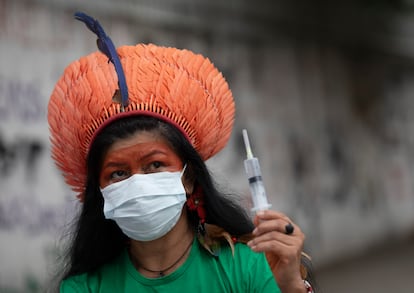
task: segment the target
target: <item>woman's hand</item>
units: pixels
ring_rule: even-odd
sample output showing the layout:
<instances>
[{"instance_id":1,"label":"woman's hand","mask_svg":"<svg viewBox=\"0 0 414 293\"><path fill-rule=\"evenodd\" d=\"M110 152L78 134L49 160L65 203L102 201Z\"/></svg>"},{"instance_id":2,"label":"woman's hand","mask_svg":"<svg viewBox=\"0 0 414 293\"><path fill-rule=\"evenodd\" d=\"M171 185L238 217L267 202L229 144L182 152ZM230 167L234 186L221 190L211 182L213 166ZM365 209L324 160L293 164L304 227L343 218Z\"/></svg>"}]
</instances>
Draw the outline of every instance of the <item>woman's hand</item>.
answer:
<instances>
[{"instance_id":1,"label":"woman's hand","mask_svg":"<svg viewBox=\"0 0 414 293\"><path fill-rule=\"evenodd\" d=\"M256 227L253 232L254 238L247 243L252 250L258 252L264 252L271 269L280 288L283 293L306 292L300 271L301 257L305 236L298 226L293 223L287 216L281 213L269 210L258 212L254 220ZM293 231L289 231L293 227Z\"/></svg>"}]
</instances>

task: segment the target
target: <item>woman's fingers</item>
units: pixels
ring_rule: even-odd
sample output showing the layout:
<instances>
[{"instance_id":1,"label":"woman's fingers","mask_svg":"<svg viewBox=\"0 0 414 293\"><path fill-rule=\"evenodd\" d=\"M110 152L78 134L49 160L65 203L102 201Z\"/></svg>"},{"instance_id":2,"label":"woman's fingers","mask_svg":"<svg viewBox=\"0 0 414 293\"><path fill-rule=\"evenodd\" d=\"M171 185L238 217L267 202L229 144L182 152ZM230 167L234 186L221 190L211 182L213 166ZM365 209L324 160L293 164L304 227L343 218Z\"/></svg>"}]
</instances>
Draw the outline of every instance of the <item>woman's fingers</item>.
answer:
<instances>
[{"instance_id":1,"label":"woman's fingers","mask_svg":"<svg viewBox=\"0 0 414 293\"><path fill-rule=\"evenodd\" d=\"M275 253L280 253L284 251L284 249L290 249L296 253L302 248L305 237L299 226L294 223L284 214L270 210L259 212L257 215L255 221L257 225L253 232L254 237L248 244L254 251L272 251Z\"/></svg>"},{"instance_id":2,"label":"woman's fingers","mask_svg":"<svg viewBox=\"0 0 414 293\"><path fill-rule=\"evenodd\" d=\"M252 232L254 236L259 236L262 234L275 231L279 232L279 233L292 235L296 232L300 232L300 228L298 227L293 223L292 222L280 219L276 219L278 220L269 220L260 222Z\"/></svg>"},{"instance_id":3,"label":"woman's fingers","mask_svg":"<svg viewBox=\"0 0 414 293\"><path fill-rule=\"evenodd\" d=\"M256 227L253 231L253 235L257 236L271 231L276 231L287 234L294 234L295 229L300 232L300 228L291 221L288 217L281 213L273 211L261 211L256 215L255 219L255 223Z\"/></svg>"},{"instance_id":4,"label":"woman's fingers","mask_svg":"<svg viewBox=\"0 0 414 293\"><path fill-rule=\"evenodd\" d=\"M283 219L287 221L290 221L290 219L284 214L283 213L271 210L265 210L261 211L257 211L256 215L259 220L264 220L279 219Z\"/></svg>"},{"instance_id":5,"label":"woman's fingers","mask_svg":"<svg viewBox=\"0 0 414 293\"><path fill-rule=\"evenodd\" d=\"M272 250L276 253L283 248L296 247L294 250L301 251L303 246L304 238L304 234L299 231L295 231L294 234L290 235L277 231L271 231L260 235L254 238L247 243L253 250L258 251L265 251Z\"/></svg>"}]
</instances>

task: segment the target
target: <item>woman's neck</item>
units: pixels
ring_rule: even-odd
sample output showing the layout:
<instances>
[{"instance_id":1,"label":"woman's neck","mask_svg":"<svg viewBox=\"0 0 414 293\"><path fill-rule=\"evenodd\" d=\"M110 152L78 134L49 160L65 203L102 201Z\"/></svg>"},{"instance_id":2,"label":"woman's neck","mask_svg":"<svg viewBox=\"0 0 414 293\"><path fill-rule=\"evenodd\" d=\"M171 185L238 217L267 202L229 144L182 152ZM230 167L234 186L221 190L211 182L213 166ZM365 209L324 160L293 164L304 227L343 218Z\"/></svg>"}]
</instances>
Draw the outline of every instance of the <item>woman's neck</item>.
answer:
<instances>
[{"instance_id":1,"label":"woman's neck","mask_svg":"<svg viewBox=\"0 0 414 293\"><path fill-rule=\"evenodd\" d=\"M143 242L141 241L131 240L131 243L129 252L131 260L137 270L146 277L154 278L166 275L176 270L179 266L185 262L189 254L194 237L194 232L190 227L188 222L186 213L184 209L179 221L173 229L161 238L151 241Z\"/></svg>"}]
</instances>

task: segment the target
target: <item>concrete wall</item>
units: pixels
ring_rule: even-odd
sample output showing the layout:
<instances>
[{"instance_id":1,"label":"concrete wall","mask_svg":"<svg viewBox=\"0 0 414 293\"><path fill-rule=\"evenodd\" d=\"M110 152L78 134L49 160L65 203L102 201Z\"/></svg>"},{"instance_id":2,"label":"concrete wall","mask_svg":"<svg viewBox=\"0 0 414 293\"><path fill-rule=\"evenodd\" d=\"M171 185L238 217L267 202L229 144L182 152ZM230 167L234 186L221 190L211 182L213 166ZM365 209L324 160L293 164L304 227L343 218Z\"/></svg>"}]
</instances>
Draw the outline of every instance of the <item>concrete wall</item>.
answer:
<instances>
[{"instance_id":1,"label":"concrete wall","mask_svg":"<svg viewBox=\"0 0 414 293\"><path fill-rule=\"evenodd\" d=\"M240 129L248 128L254 153L261 159L264 180L274 209L285 212L301 225L307 236L306 248L314 256L316 266L320 266L362 251L374 245L409 233L414 227L413 159L414 123L411 113L414 109L412 60L401 41L397 53L365 48L365 54L347 49L337 42L321 42L317 39L292 37L287 34L271 31L253 17L265 12L252 10L247 18L237 17L248 10L244 1L229 1L227 7L212 1L210 13L198 18L195 12L202 2L177 1L175 6L167 1L117 1L102 1L100 6L86 1L20 1L2 0L0 6L0 292L34 291L48 280L56 264L57 246L78 205L71 191L67 188L50 158L46 114L47 101L54 84L67 63L96 49L94 35L72 17L74 10L83 10L97 17L117 45L147 42L190 49L208 56L225 74L236 98L237 114L233 136L227 148L208 162L221 184L245 195L249 194L243 168L244 152ZM216 10L219 17L208 25L208 18L214 17Z\"/></svg>"}]
</instances>

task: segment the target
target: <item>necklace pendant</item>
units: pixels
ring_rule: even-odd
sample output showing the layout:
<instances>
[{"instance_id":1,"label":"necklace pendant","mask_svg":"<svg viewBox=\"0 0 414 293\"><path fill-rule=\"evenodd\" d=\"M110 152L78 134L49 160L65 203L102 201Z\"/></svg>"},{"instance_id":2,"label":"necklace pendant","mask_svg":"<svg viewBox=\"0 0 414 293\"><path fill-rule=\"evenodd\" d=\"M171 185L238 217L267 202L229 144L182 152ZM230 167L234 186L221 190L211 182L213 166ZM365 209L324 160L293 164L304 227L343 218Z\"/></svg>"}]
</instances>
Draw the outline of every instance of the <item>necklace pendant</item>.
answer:
<instances>
[{"instance_id":1,"label":"necklace pendant","mask_svg":"<svg viewBox=\"0 0 414 293\"><path fill-rule=\"evenodd\" d=\"M164 276L164 272L162 271L159 272L159 277L163 277Z\"/></svg>"}]
</instances>

